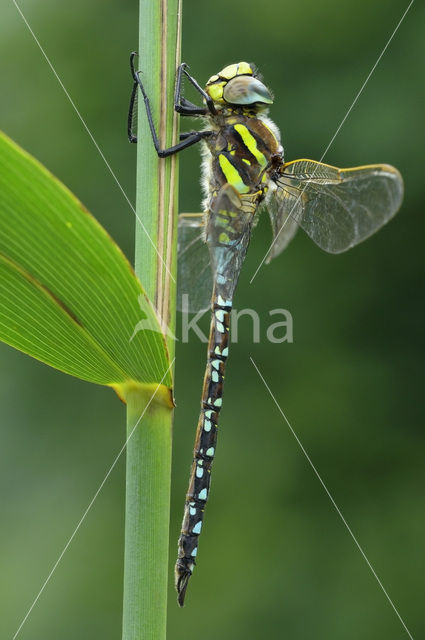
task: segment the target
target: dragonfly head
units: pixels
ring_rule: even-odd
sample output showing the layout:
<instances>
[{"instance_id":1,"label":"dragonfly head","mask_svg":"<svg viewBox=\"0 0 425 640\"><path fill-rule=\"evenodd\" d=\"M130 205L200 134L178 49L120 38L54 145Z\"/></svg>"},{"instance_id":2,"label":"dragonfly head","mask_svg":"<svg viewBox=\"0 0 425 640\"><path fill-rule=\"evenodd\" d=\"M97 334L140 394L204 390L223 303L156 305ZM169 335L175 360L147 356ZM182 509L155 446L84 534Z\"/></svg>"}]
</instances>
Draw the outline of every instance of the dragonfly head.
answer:
<instances>
[{"instance_id":1,"label":"dragonfly head","mask_svg":"<svg viewBox=\"0 0 425 640\"><path fill-rule=\"evenodd\" d=\"M267 88L256 76L255 66L245 62L241 62L236 64L228 65L218 73L212 76L208 81L206 87L206 91L213 101L215 106L219 109L225 108L228 105L234 105L246 107L251 107L255 110L265 109L265 105L273 104L273 98L270 92Z\"/></svg>"}]
</instances>

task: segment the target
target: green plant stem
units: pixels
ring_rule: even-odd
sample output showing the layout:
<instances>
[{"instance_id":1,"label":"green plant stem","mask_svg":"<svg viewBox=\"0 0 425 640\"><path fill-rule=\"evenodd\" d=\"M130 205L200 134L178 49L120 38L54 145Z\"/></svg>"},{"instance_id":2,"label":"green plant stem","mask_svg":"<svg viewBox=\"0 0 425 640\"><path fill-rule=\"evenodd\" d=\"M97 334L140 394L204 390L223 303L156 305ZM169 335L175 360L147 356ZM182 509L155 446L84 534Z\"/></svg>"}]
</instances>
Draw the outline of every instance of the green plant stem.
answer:
<instances>
[{"instance_id":1,"label":"green plant stem","mask_svg":"<svg viewBox=\"0 0 425 640\"><path fill-rule=\"evenodd\" d=\"M152 388L149 392L135 389L127 394L127 457L123 627L123 640L166 640L167 581L168 573L172 419L173 413L169 399L161 390L152 401ZM142 98L139 100L138 120L135 270L158 314L164 331L170 329L167 340L170 358L174 358L174 342L169 336L175 334L177 203L177 157L159 160L153 146ZM142 72L143 82L150 101L154 120L162 148L178 141L177 119L173 112L173 99L176 67L180 60L180 34L181 0L140 0L140 33L138 67ZM144 415L136 427L137 422L144 411Z\"/></svg>"},{"instance_id":2,"label":"green plant stem","mask_svg":"<svg viewBox=\"0 0 425 640\"><path fill-rule=\"evenodd\" d=\"M178 195L177 185L178 159L177 154L165 160L158 158L152 142L143 101L139 96L137 165L136 232L135 268L137 275L141 278L148 296L154 305L163 324L164 334L168 328L174 333L175 325L175 298ZM178 120L173 108L176 68L180 61L180 38L181 0L140 0L140 35L138 64L150 103L161 147L167 147L178 142ZM174 342L169 339L168 346L171 357L174 352Z\"/></svg>"},{"instance_id":3,"label":"green plant stem","mask_svg":"<svg viewBox=\"0 0 425 640\"><path fill-rule=\"evenodd\" d=\"M168 539L170 495L171 441L171 429L170 410L154 399L147 410L146 405L150 398L134 391L127 396L128 413L127 426L127 439L126 512L125 560L124 574L125 578L123 628L123 639L128 640L162 639L166 637L166 612L169 544ZM145 409L146 413L138 425L137 423Z\"/></svg>"}]
</instances>

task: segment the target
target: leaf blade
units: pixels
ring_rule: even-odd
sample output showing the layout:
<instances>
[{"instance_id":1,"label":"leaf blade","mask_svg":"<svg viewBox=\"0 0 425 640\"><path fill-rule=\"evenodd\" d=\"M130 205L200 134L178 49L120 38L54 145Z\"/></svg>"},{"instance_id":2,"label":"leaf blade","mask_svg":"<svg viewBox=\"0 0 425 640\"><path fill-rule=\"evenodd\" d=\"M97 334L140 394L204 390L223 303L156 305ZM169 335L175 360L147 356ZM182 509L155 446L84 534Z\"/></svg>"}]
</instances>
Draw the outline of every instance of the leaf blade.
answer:
<instances>
[{"instance_id":1,"label":"leaf blade","mask_svg":"<svg viewBox=\"0 0 425 640\"><path fill-rule=\"evenodd\" d=\"M146 384L158 382L165 376L163 383L171 387L171 373L166 374L169 364L167 349L156 315L130 265L117 245L70 191L34 159L4 135L0 133L0 339L56 368L89 381L118 387L132 382Z\"/></svg>"}]
</instances>

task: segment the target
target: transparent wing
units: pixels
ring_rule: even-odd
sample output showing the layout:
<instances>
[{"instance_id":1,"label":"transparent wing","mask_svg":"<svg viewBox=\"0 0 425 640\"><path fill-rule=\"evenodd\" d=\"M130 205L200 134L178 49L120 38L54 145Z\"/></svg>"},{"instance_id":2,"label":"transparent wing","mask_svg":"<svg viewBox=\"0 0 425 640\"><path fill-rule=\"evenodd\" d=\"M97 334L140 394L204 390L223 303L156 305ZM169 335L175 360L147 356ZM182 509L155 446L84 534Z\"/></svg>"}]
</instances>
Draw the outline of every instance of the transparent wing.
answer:
<instances>
[{"instance_id":1,"label":"transparent wing","mask_svg":"<svg viewBox=\"0 0 425 640\"><path fill-rule=\"evenodd\" d=\"M288 245L293 238L299 226L294 218L290 214L293 204L288 200L289 195L286 189L280 187L278 191L269 191L265 206L267 208L270 218L273 236L273 242L267 257L266 263L270 263L271 259L280 254ZM294 196L298 196L298 192L294 192Z\"/></svg>"},{"instance_id":2,"label":"transparent wing","mask_svg":"<svg viewBox=\"0 0 425 640\"><path fill-rule=\"evenodd\" d=\"M227 300L232 300L239 276L246 254L251 234L252 221L257 207L255 199L248 196L243 200L234 187L226 183L220 190L217 196L212 200L206 228L206 239L210 252L215 290L215 294Z\"/></svg>"},{"instance_id":3,"label":"transparent wing","mask_svg":"<svg viewBox=\"0 0 425 640\"><path fill-rule=\"evenodd\" d=\"M292 225L291 218L324 250L331 253L339 253L345 251L366 239L392 218L400 207L403 195L403 181L399 172L391 165L373 165L344 169L334 167L311 160L297 160L282 165L280 175L276 181L277 187L272 215L275 240L269 255L270 259L276 256L287 245L280 238L279 228L283 234L287 223Z\"/></svg>"},{"instance_id":4,"label":"transparent wing","mask_svg":"<svg viewBox=\"0 0 425 640\"><path fill-rule=\"evenodd\" d=\"M178 269L177 292L177 308L181 311L187 311L192 313L207 309L210 307L213 284L209 251L205 242L204 221L204 214L180 214L178 228Z\"/></svg>"}]
</instances>

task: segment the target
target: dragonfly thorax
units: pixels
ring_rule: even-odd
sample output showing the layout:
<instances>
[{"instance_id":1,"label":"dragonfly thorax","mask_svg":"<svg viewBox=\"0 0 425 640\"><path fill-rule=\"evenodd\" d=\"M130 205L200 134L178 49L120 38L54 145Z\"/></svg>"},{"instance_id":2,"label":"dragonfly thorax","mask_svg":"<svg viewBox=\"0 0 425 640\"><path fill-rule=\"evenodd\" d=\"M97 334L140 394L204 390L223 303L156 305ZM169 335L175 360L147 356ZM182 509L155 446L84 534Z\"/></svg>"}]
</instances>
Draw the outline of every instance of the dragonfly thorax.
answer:
<instances>
[{"instance_id":1,"label":"dragonfly thorax","mask_svg":"<svg viewBox=\"0 0 425 640\"><path fill-rule=\"evenodd\" d=\"M204 186L207 198L218 191L226 184L232 185L241 196L258 193L258 200L261 200L267 190L269 181L269 172L272 158L281 153L281 149L277 131L271 122L262 118L250 117L243 114L232 113L226 116L220 115L214 117L218 126L214 134L210 136L206 142L208 150L203 167L204 173Z\"/></svg>"}]
</instances>

